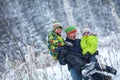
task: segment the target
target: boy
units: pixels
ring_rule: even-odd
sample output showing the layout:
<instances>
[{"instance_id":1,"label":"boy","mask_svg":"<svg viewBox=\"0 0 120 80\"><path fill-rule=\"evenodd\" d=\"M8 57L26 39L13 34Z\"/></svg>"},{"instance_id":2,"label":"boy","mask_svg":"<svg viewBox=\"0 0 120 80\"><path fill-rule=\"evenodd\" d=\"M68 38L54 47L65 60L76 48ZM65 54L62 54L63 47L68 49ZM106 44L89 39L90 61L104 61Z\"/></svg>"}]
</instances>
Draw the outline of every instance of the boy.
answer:
<instances>
[{"instance_id":1,"label":"boy","mask_svg":"<svg viewBox=\"0 0 120 80\"><path fill-rule=\"evenodd\" d=\"M62 29L62 25L59 23L55 23L53 26L53 30L51 32L48 36L48 47L50 51L50 53L52 57L54 60L58 60L58 54L60 53L58 53L60 49L60 47L64 46L64 40L61 36Z\"/></svg>"}]
</instances>

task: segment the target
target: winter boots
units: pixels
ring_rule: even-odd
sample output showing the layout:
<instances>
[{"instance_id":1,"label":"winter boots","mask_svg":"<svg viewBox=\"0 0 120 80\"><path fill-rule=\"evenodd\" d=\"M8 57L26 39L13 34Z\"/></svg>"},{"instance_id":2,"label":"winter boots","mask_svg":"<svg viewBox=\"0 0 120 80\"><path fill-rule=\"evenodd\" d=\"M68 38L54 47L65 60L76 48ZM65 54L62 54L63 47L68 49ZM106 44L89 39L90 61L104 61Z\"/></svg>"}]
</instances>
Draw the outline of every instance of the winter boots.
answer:
<instances>
[{"instance_id":1,"label":"winter boots","mask_svg":"<svg viewBox=\"0 0 120 80\"><path fill-rule=\"evenodd\" d=\"M93 62L87 64L83 67L82 68L82 75L84 76L88 76L95 73L96 71L95 67L95 63Z\"/></svg>"},{"instance_id":2,"label":"winter boots","mask_svg":"<svg viewBox=\"0 0 120 80\"><path fill-rule=\"evenodd\" d=\"M87 76L91 75L95 73L101 73L105 72L110 73L114 75L118 74L117 73L117 70L111 67L107 66L103 65L105 66L103 66L99 69L96 68L96 63L94 62L93 62L86 64L82 69L82 74L83 76Z\"/></svg>"},{"instance_id":3,"label":"winter boots","mask_svg":"<svg viewBox=\"0 0 120 80\"><path fill-rule=\"evenodd\" d=\"M117 73L117 70L111 67L107 66L104 68L103 67L103 71L110 73L114 75L118 74Z\"/></svg>"}]
</instances>

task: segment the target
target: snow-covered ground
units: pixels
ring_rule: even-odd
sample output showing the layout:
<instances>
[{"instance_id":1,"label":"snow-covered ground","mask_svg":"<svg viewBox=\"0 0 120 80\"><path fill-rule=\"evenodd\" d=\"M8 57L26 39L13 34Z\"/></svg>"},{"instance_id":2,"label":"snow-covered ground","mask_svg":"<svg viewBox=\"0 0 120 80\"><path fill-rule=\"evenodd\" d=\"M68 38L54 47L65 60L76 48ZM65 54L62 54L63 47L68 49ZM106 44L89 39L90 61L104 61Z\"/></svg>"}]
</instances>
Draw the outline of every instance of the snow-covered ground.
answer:
<instances>
[{"instance_id":1,"label":"snow-covered ground","mask_svg":"<svg viewBox=\"0 0 120 80\"><path fill-rule=\"evenodd\" d=\"M9 61L9 59L6 59L7 62L5 68L6 66L6 70L2 75L2 76L1 80L72 80L72 79L68 70L67 65L63 66L59 65L59 63L57 62L53 62L53 60L49 59L48 58L50 57L43 55L45 54L42 54L38 57L36 58L34 55L34 51L33 51L34 49L33 48L29 46L28 48L30 48L27 55L26 56L26 63L20 63L16 61L16 64L12 63L14 62ZM116 76L113 76L112 74L113 80L120 80L120 59L119 55L120 53L114 50L114 48L110 48L110 45L109 47L105 47L99 48L99 54L98 59L100 62L100 63L108 65L115 68L118 72ZM45 62L50 66L47 67L45 66ZM48 62L44 60L48 59ZM39 60L43 59L42 60L42 61Z\"/></svg>"},{"instance_id":2,"label":"snow-covered ground","mask_svg":"<svg viewBox=\"0 0 120 80\"><path fill-rule=\"evenodd\" d=\"M96 31L101 37L99 37L100 42L98 50L100 55L98 59L100 60L100 63L106 64L118 70L118 74L115 76L113 76L114 80L120 80L120 55L120 34L116 34L120 31L120 6L119 4L120 0L0 0L0 10L1 8L0 15L0 64L1 62L0 67L0 80L72 80L69 72L67 68L67 64L66 66L61 66L56 62L54 62L48 54L47 46L47 40L46 42L47 35L50 30L53 23L53 21L58 20L64 27L65 28L69 25L75 25L79 28L77 29L78 35L77 33L78 39L81 35L81 29L86 26L90 27ZM25 62L23 62L24 58L24 54L25 56Z\"/></svg>"},{"instance_id":3,"label":"snow-covered ground","mask_svg":"<svg viewBox=\"0 0 120 80\"><path fill-rule=\"evenodd\" d=\"M48 80L72 80L72 79L69 72L67 68L67 64L66 66L59 66L59 64L57 65L52 68L51 67L47 68L47 73L49 74L48 78L50 79Z\"/></svg>"}]
</instances>

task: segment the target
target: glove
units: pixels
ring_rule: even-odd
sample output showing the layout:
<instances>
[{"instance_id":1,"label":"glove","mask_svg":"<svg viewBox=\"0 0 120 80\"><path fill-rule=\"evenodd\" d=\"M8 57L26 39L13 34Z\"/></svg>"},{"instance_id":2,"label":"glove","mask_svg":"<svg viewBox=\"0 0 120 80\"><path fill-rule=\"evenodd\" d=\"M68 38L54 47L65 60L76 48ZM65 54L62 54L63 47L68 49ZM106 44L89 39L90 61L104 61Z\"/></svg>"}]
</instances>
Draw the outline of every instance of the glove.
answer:
<instances>
[{"instance_id":1,"label":"glove","mask_svg":"<svg viewBox=\"0 0 120 80\"><path fill-rule=\"evenodd\" d=\"M62 51L58 54L62 57L65 57L68 51L67 51L66 47L64 47L60 50Z\"/></svg>"},{"instance_id":2,"label":"glove","mask_svg":"<svg viewBox=\"0 0 120 80\"><path fill-rule=\"evenodd\" d=\"M66 65L67 62L66 62L65 58L64 58L60 56L59 55L58 60L60 65Z\"/></svg>"},{"instance_id":3,"label":"glove","mask_svg":"<svg viewBox=\"0 0 120 80\"><path fill-rule=\"evenodd\" d=\"M88 51L84 56L83 54L83 59L88 60L91 55Z\"/></svg>"}]
</instances>

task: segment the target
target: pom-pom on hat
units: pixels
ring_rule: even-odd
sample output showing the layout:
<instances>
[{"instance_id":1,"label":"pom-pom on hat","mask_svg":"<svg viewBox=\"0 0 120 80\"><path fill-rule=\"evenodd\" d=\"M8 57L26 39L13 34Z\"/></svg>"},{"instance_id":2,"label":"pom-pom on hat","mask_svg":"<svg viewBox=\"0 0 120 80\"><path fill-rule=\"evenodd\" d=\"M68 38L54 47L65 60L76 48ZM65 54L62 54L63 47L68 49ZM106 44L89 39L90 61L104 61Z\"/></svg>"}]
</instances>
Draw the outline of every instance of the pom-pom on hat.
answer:
<instances>
[{"instance_id":1,"label":"pom-pom on hat","mask_svg":"<svg viewBox=\"0 0 120 80\"><path fill-rule=\"evenodd\" d=\"M83 34L87 32L89 32L90 34L91 30L90 28L84 28L82 32Z\"/></svg>"},{"instance_id":2,"label":"pom-pom on hat","mask_svg":"<svg viewBox=\"0 0 120 80\"><path fill-rule=\"evenodd\" d=\"M59 28L63 29L62 28L62 25L59 23L54 23L53 26L53 31L54 31Z\"/></svg>"}]
</instances>

